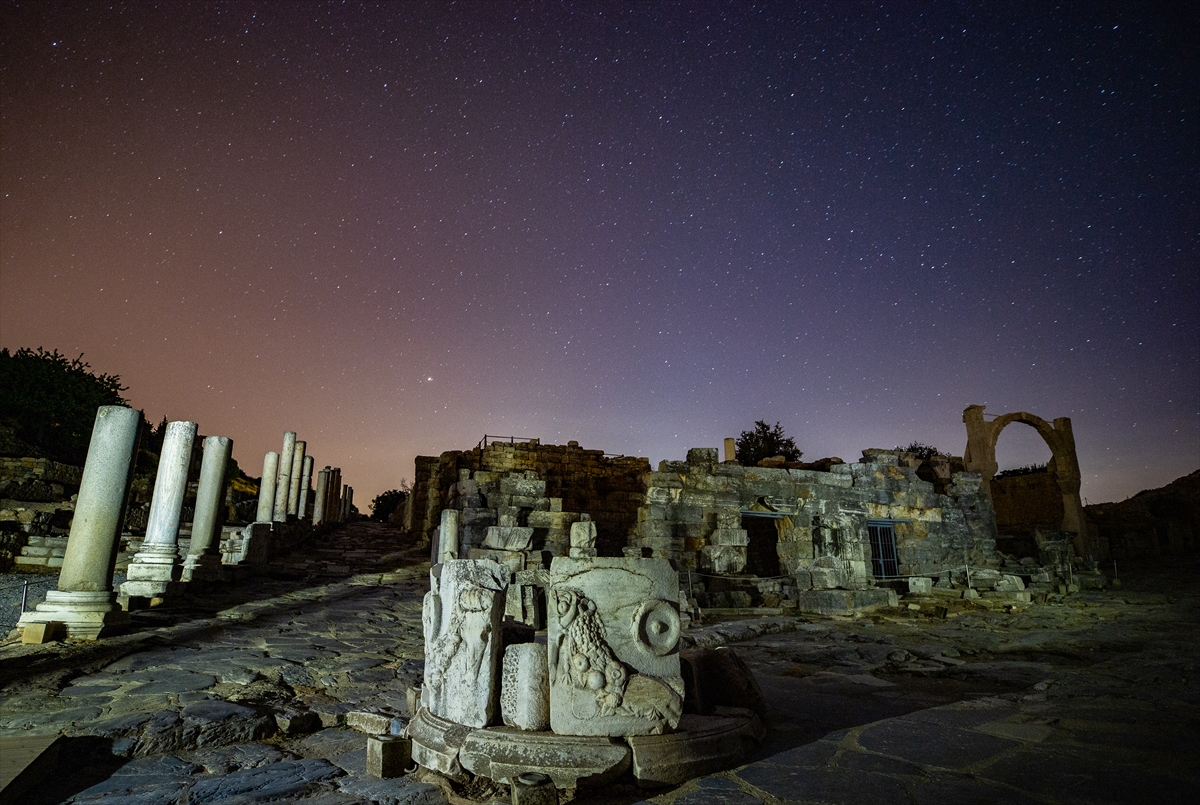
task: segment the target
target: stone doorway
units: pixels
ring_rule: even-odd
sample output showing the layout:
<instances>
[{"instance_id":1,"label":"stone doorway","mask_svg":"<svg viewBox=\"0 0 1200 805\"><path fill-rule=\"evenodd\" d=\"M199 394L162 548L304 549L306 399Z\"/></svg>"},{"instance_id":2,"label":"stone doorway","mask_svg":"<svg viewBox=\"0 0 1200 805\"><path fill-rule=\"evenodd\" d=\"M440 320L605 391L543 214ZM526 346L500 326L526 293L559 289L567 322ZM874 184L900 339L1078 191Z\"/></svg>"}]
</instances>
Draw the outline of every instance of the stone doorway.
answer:
<instances>
[{"instance_id":1,"label":"stone doorway","mask_svg":"<svg viewBox=\"0 0 1200 805\"><path fill-rule=\"evenodd\" d=\"M778 543L778 530L776 526L776 518L743 512L742 527L747 533L748 542L746 550L747 555L746 572L761 578L779 577L781 573L777 547Z\"/></svg>"}]
</instances>

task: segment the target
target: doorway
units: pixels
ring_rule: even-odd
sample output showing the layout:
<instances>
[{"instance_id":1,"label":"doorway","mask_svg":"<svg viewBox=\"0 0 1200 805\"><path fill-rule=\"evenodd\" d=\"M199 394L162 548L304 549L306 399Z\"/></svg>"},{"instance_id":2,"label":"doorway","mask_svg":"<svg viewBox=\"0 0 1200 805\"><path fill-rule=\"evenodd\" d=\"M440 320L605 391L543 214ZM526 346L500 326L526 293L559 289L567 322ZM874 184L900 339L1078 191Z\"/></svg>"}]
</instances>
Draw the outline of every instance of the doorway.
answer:
<instances>
[{"instance_id":1,"label":"doorway","mask_svg":"<svg viewBox=\"0 0 1200 805\"><path fill-rule=\"evenodd\" d=\"M898 557L894 527L891 521L868 521L868 530L871 550L872 572L875 578L879 579L896 578L899 574Z\"/></svg>"},{"instance_id":2,"label":"doorway","mask_svg":"<svg viewBox=\"0 0 1200 805\"><path fill-rule=\"evenodd\" d=\"M758 516L744 512L742 518L742 527L747 533L748 538L746 572L761 578L777 577L781 575L777 546L778 542L778 530L776 526L776 518L768 516Z\"/></svg>"}]
</instances>

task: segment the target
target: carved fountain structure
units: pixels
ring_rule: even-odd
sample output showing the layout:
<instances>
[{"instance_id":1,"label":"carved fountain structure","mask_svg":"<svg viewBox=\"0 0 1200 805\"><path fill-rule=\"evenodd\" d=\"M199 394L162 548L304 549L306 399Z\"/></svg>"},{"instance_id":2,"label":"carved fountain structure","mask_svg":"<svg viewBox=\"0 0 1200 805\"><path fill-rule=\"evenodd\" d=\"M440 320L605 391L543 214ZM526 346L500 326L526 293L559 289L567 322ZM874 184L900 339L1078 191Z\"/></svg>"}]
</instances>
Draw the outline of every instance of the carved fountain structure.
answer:
<instances>
[{"instance_id":1,"label":"carved fountain structure","mask_svg":"<svg viewBox=\"0 0 1200 805\"><path fill-rule=\"evenodd\" d=\"M440 561L431 568L431 589L424 599L423 615L426 661L420 706L409 725L413 759L421 766L454 778L466 772L509 785L527 771L548 775L558 789L602 785L630 778L643 786L671 785L739 763L762 738L761 721L748 709L697 706L705 697L701 669L714 663L680 661L679 577L668 559L597 557L587 541L596 532L580 522L572 541L571 556L555 556L543 573L546 630L503 628L510 583L517 578L512 568L487 558L457 559L454 539L441 539ZM518 601L528 601L529 590L514 589Z\"/></svg>"}]
</instances>

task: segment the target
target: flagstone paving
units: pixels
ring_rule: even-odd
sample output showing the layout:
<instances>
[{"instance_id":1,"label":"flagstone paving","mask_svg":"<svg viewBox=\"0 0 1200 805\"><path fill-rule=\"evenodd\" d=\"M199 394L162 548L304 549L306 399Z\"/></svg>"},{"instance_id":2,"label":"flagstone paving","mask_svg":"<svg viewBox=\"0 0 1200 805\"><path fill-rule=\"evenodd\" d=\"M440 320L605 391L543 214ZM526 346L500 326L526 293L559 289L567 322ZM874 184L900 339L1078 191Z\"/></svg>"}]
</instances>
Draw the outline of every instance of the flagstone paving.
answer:
<instances>
[{"instance_id":1,"label":"flagstone paving","mask_svg":"<svg viewBox=\"0 0 1200 805\"><path fill-rule=\"evenodd\" d=\"M1061 603L1014 612L966 603L942 621L898 609L857 619L779 617L698 627L686 639L694 645L732 644L753 670L772 708L770 736L753 763L664 792L640 791L630 786L579 792L579 803L647 801L675 805L816 802L1176 802L1195 790L1198 780L1200 627L1195 564L1152 564L1122 589L1071 596ZM420 775L381 781L365 773L365 730L400 732L408 720L405 690L423 675L420 601L428 586L426 552L397 544L397 531L364 522L324 536L319 551L310 546L273 562L267 572L234 588L216 589L174 609L135 613L135 632L90 644L25 646L11 640L0 645L0 738L62 731L71 743L69 759L21 802L69 802L102 805L190 802L438 803L508 797L502 786L451 787Z\"/></svg>"}]
</instances>

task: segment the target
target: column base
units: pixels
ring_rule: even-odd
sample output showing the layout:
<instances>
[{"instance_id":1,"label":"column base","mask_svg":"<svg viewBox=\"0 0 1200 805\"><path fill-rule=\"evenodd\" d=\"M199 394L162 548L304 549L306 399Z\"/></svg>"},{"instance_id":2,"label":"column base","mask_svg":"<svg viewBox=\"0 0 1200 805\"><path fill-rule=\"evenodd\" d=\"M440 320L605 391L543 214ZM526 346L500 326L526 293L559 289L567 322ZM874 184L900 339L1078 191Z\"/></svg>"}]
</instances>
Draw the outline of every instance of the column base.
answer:
<instances>
[{"instance_id":1,"label":"column base","mask_svg":"<svg viewBox=\"0 0 1200 805\"><path fill-rule=\"evenodd\" d=\"M23 632L26 625L34 623L63 623L68 640L93 640L123 631L128 626L129 616L115 602L115 594L111 591L88 592L51 590L47 592L46 599L33 610L22 614L17 625L18 631Z\"/></svg>"},{"instance_id":2,"label":"column base","mask_svg":"<svg viewBox=\"0 0 1200 805\"><path fill-rule=\"evenodd\" d=\"M205 582L218 580L222 562L220 555L207 554L189 554L186 558L182 568L180 580L184 582Z\"/></svg>"}]
</instances>

